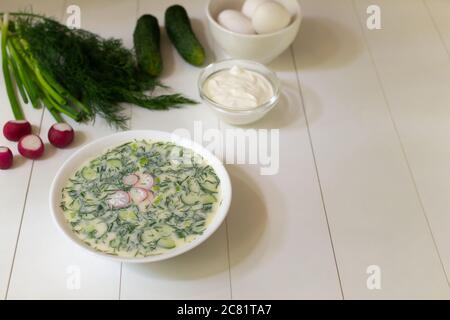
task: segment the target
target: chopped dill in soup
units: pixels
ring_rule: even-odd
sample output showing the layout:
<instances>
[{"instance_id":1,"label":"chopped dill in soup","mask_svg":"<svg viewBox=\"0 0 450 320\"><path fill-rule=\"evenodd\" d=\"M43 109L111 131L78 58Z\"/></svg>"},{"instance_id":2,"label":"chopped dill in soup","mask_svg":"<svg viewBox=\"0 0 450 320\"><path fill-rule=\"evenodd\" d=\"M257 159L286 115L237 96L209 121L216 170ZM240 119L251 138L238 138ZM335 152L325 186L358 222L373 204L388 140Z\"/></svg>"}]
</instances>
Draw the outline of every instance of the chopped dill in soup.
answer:
<instances>
[{"instance_id":1,"label":"chopped dill in soup","mask_svg":"<svg viewBox=\"0 0 450 320\"><path fill-rule=\"evenodd\" d=\"M168 142L143 140L130 142L109 150L81 167L70 179L62 191L62 200L61 207L72 231L84 242L98 251L123 257L143 257L163 253L192 241L204 232L215 213L220 202L220 181L213 168L199 155L190 149Z\"/></svg>"}]
</instances>

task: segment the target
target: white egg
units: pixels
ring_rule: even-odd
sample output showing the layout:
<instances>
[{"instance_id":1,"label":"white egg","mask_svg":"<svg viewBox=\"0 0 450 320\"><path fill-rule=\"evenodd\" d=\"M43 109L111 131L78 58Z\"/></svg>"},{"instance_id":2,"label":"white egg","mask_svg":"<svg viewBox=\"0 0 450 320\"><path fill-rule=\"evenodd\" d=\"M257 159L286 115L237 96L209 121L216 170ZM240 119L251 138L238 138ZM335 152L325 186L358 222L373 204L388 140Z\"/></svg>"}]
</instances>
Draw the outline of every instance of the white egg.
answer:
<instances>
[{"instance_id":1,"label":"white egg","mask_svg":"<svg viewBox=\"0 0 450 320\"><path fill-rule=\"evenodd\" d=\"M238 11L234 10L228 10L223 11L219 14L217 19L219 24L225 28L229 30L237 33L246 34L256 34L252 24L251 20L247 18L244 14Z\"/></svg>"},{"instance_id":2,"label":"white egg","mask_svg":"<svg viewBox=\"0 0 450 320\"><path fill-rule=\"evenodd\" d=\"M252 18L255 11L258 6L266 2L272 1L270 0L246 0L243 5L241 10L244 15L251 19Z\"/></svg>"},{"instance_id":3,"label":"white egg","mask_svg":"<svg viewBox=\"0 0 450 320\"><path fill-rule=\"evenodd\" d=\"M257 7L253 15L252 20L252 24L255 31L259 34L263 34L275 32L284 28L289 25L291 19L291 15L283 5L277 2L270 1L262 4Z\"/></svg>"}]
</instances>

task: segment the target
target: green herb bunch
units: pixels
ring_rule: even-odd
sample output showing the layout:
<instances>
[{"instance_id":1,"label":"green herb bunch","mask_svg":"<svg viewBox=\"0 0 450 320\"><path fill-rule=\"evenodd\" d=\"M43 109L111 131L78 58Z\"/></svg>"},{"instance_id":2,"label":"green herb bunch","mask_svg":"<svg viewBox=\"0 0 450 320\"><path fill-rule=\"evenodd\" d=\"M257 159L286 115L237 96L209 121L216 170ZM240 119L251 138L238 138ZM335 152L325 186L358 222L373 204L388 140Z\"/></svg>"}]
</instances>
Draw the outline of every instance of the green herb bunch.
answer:
<instances>
[{"instance_id":1,"label":"green herb bunch","mask_svg":"<svg viewBox=\"0 0 450 320\"><path fill-rule=\"evenodd\" d=\"M58 122L62 121L61 113L79 122L93 121L97 115L102 117L111 125L118 128L125 128L127 119L121 103L131 103L147 109L162 110L195 102L179 94L171 94L156 96L150 94L157 87L165 87L158 80L139 70L133 51L125 48L120 39L106 39L82 29L72 29L50 18L30 13L17 13L1 14L2 20L2 61L6 87L11 106L16 119L25 119L14 90L13 79L24 102L30 101L34 108L39 108L42 104L48 109Z\"/></svg>"}]
</instances>

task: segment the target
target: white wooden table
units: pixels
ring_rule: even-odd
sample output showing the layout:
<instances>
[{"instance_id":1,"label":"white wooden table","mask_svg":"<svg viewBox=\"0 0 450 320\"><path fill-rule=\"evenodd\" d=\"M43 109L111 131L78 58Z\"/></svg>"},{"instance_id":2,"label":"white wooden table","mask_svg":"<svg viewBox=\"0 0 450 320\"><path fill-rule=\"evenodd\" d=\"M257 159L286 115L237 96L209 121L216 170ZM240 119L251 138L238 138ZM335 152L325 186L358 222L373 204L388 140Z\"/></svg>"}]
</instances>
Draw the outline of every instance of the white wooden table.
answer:
<instances>
[{"instance_id":1,"label":"white wooden table","mask_svg":"<svg viewBox=\"0 0 450 320\"><path fill-rule=\"evenodd\" d=\"M0 171L0 297L8 299L167 299L323 298L330 299L436 298L450 299L450 0L300 0L305 16L300 33L293 46L270 65L283 82L284 98L276 110L251 127L280 129L280 171L274 176L262 176L257 165L228 165L234 190L232 207L227 220L211 239L191 252L168 261L146 265L131 265L108 262L85 253L63 238L51 220L48 203L48 191L56 170L80 145L113 132L102 120L93 126L73 124L78 133L75 146L67 150L48 149L45 159L33 162L17 158L14 170ZM206 0L187 1L49 0L5 0L0 2L0 12L27 9L65 19L67 5L80 5L82 27L106 37L111 36L122 38L126 46L132 47L132 34L137 18L143 13L153 13L163 23L164 9L172 3L182 3L195 20L194 27L209 50L210 60L222 58L223 54L208 36L204 12ZM166 112L153 112L130 107L130 128L172 131L178 128L193 129L195 121L201 121L204 127L225 130L230 127L218 120L204 104ZM198 99L196 80L200 70L183 62L163 36L166 69L162 80L178 91ZM53 120L47 112L25 107L27 117L44 136ZM367 8L371 3L381 6L382 29L371 31L366 28ZM0 119L2 124L12 116L1 76L0 87ZM381 288L369 290L367 283L369 266L376 266L381 275ZM0 144L16 148L1 136Z\"/></svg>"}]
</instances>

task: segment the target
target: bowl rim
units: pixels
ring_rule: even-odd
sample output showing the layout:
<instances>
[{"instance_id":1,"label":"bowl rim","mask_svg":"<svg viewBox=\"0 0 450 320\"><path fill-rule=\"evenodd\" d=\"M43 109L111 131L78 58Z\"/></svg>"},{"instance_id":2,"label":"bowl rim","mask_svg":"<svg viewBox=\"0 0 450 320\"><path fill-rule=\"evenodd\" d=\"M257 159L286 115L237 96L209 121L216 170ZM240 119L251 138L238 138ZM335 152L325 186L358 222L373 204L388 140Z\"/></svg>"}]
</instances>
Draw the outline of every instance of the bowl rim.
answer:
<instances>
[{"instance_id":1,"label":"bowl rim","mask_svg":"<svg viewBox=\"0 0 450 320\"><path fill-rule=\"evenodd\" d=\"M269 110L278 102L280 95L280 86L281 84L277 74L265 65L261 63L255 61L243 59L226 59L215 62L213 62L208 65L200 72L197 83L199 92L200 98L205 101L213 107L221 111L231 114L249 114L257 112ZM269 100L262 104L255 107L246 108L235 110L219 104L211 99L205 94L203 89L205 81L213 74L204 78L204 75L207 71L215 66L225 63L231 63L234 62L238 65L252 65L257 66L265 70L269 75L270 73L272 79L269 79L265 76L272 86L274 92L272 96ZM215 72L221 71L228 68L223 68ZM249 70L260 73L253 69L249 68Z\"/></svg>"},{"instance_id":2,"label":"bowl rim","mask_svg":"<svg viewBox=\"0 0 450 320\"><path fill-rule=\"evenodd\" d=\"M198 143L190 139L169 132L154 130L130 130L112 134L95 140L85 145L70 156L58 170L51 184L49 196L49 204L52 217L59 231L70 241L90 254L110 260L128 263L147 263L165 260L182 254L193 249L205 241L221 226L227 215L231 204L232 190L231 183L229 175L222 162L212 153L207 149ZM221 181L221 201L213 219L204 232L191 242L162 254L138 258L132 257L124 257L116 256L97 250L81 241L70 229L59 206L61 195L61 189L64 185L69 177L84 163L95 156L86 156L87 153L99 155L106 150L119 145L124 142L133 140L136 139L143 139L172 142L183 147L191 149L205 159L209 165L211 165Z\"/></svg>"},{"instance_id":3,"label":"bowl rim","mask_svg":"<svg viewBox=\"0 0 450 320\"><path fill-rule=\"evenodd\" d=\"M296 10L297 12L294 18L289 25L284 28L274 32L262 34L245 34L232 31L227 29L219 24L216 20L211 14L210 9L211 3L216 0L208 0L208 2L205 10L208 21L209 21L222 31L231 35L238 36L244 38L249 38L253 39L271 37L276 36L289 30L298 27L302 18L301 15L301 7L298 1L294 1L296 4Z\"/></svg>"}]
</instances>

